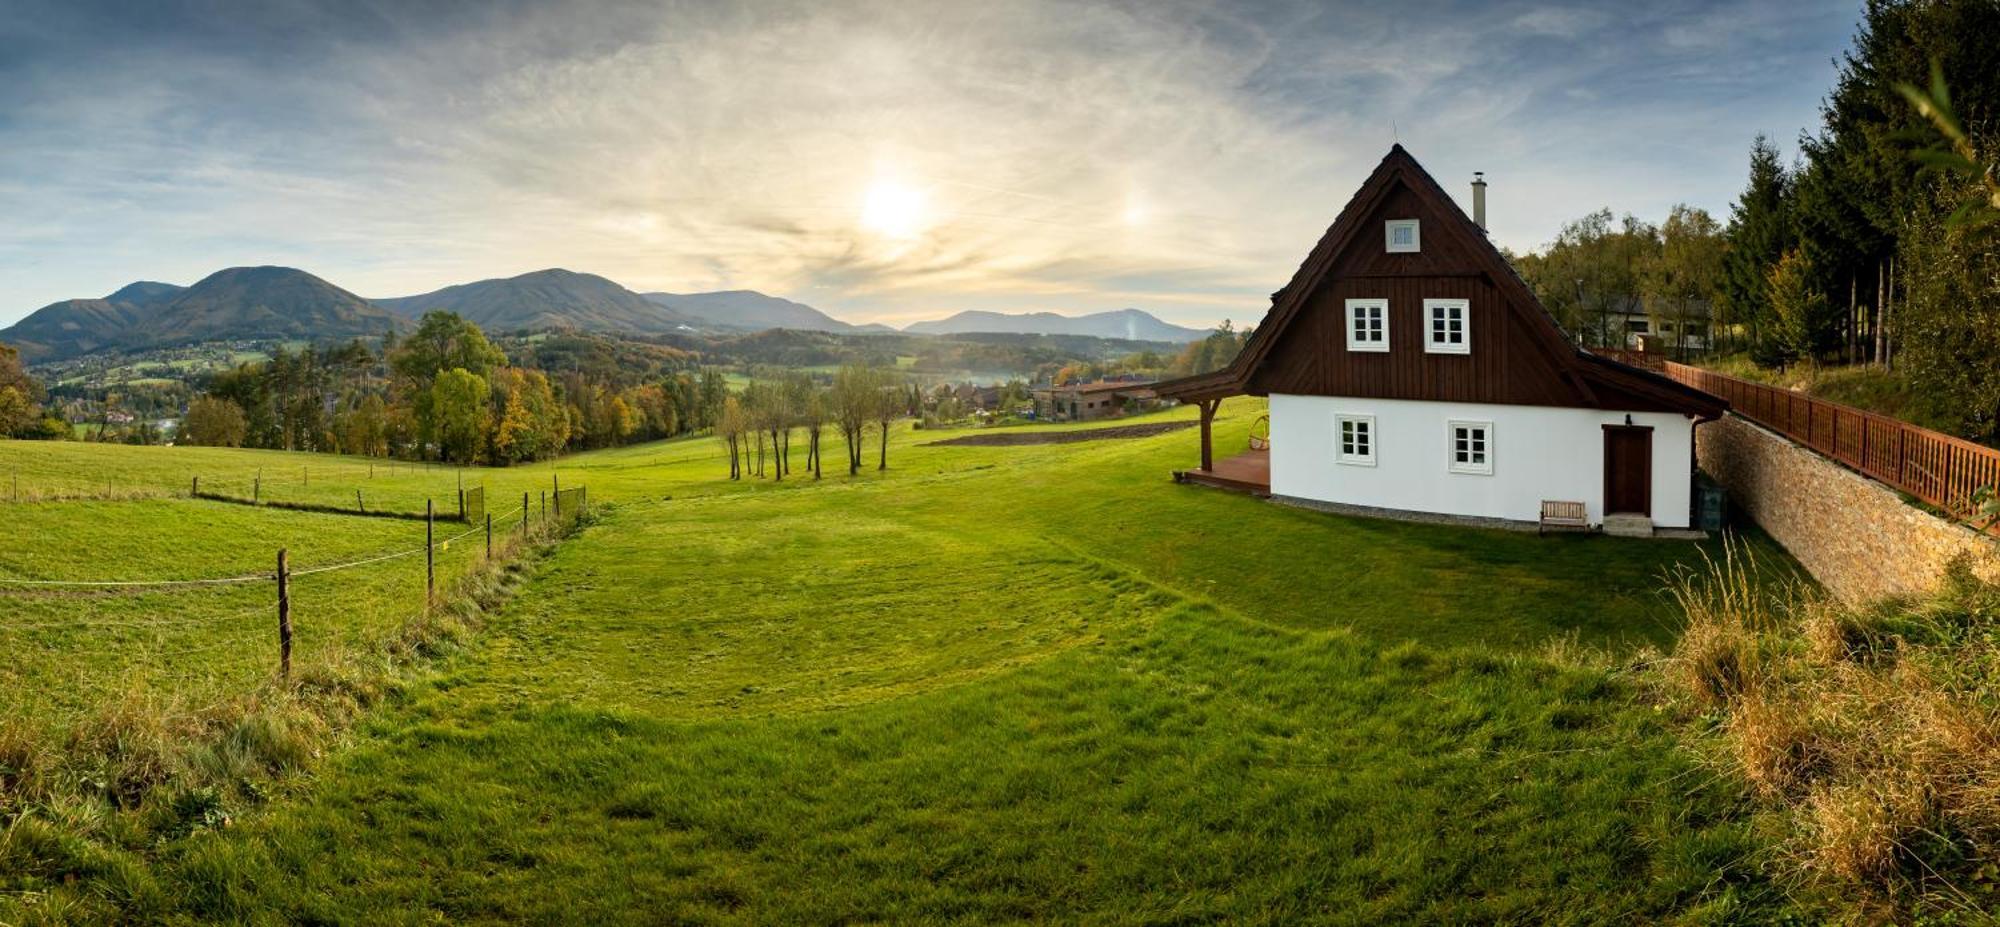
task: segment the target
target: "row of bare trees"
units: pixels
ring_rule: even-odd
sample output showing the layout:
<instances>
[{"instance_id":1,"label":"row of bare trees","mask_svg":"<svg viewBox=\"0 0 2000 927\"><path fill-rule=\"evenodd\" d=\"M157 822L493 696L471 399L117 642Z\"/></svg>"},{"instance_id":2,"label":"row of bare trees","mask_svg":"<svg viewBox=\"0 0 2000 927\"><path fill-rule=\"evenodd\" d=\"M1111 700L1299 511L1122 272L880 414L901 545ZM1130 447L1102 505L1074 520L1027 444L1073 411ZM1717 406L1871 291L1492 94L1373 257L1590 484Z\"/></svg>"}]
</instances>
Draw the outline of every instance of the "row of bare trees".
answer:
<instances>
[{"instance_id":1,"label":"row of bare trees","mask_svg":"<svg viewBox=\"0 0 2000 927\"><path fill-rule=\"evenodd\" d=\"M724 401L715 432L727 448L731 480L752 476L782 480L791 472L790 441L801 430L806 440L806 468L816 480L822 477L824 429L830 424L838 427L846 449L849 475L857 474L863 465L865 436L872 425L878 430L878 469L887 470L888 431L893 422L911 413L910 404L914 393L894 371L876 367L850 366L841 368L826 384L805 373L792 373L779 380L753 382Z\"/></svg>"}]
</instances>

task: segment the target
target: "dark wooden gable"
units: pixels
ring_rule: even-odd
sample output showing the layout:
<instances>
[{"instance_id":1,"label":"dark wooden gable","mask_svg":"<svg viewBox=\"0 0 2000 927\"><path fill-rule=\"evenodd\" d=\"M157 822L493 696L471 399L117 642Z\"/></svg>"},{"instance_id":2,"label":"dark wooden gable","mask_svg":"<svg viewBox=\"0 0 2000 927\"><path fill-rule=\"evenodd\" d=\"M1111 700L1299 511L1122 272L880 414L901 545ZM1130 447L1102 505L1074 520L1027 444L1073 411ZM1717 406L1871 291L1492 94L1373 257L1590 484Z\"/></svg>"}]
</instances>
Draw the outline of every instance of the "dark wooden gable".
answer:
<instances>
[{"instance_id":1,"label":"dark wooden gable","mask_svg":"<svg viewBox=\"0 0 2000 927\"><path fill-rule=\"evenodd\" d=\"M1634 411L1675 411L1712 418L1727 407L1719 400L1647 372L1582 355L1485 236L1411 156L1398 145L1389 152L1298 269L1236 362L1224 371L1160 385L1160 394L1190 400L1245 392L1606 408ZM1431 354L1424 348L1425 298L1460 298L1469 301L1470 354ZM1345 300L1378 297L1389 301L1389 351L1377 353L1347 350ZM1385 221L1411 218L1420 220L1420 251L1391 254L1385 245Z\"/></svg>"},{"instance_id":2,"label":"dark wooden gable","mask_svg":"<svg viewBox=\"0 0 2000 927\"><path fill-rule=\"evenodd\" d=\"M1471 225L1453 207L1447 212L1399 176L1392 179L1375 202L1357 218L1355 231L1334 255L1279 339L1274 342L1248 381L1248 392L1539 405L1573 405L1586 403L1559 363L1568 345L1551 346L1544 332L1512 305L1461 234L1452 234L1452 224ZM1458 298L1468 300L1470 354L1438 354L1425 351L1426 318L1422 302L1428 298ZM1347 350L1345 304L1350 297L1387 299L1389 351L1380 353ZM1409 217L1420 220L1420 252L1391 254L1385 247L1385 222Z\"/></svg>"}]
</instances>

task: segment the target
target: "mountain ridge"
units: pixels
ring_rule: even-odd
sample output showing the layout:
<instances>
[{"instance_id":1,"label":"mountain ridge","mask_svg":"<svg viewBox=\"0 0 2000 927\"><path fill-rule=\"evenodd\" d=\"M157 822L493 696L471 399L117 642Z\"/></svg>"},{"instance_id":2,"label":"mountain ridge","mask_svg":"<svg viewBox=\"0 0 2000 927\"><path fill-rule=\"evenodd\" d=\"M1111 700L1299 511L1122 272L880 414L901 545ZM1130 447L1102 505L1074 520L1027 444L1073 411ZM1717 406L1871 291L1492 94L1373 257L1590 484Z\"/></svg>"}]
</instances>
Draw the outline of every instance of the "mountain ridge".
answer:
<instances>
[{"instance_id":1,"label":"mountain ridge","mask_svg":"<svg viewBox=\"0 0 2000 927\"><path fill-rule=\"evenodd\" d=\"M802 302L747 289L685 293L635 292L603 276L555 268L455 285L412 296L366 299L296 267L226 267L187 287L154 281L135 281L102 298L70 299L44 306L0 332L0 341L16 345L29 362L57 360L104 351L139 350L207 340L281 339L322 341L379 335L435 309L451 310L493 332L551 329L655 335L711 330L746 331L785 329L843 334L900 333L923 335L988 334L1078 335L1133 341L1184 343L1201 339L1207 331L1174 325L1136 308L1072 316L1049 312L1009 313L969 310L896 328L878 323L850 323Z\"/></svg>"},{"instance_id":2,"label":"mountain ridge","mask_svg":"<svg viewBox=\"0 0 2000 927\"><path fill-rule=\"evenodd\" d=\"M1067 317L1053 312L1004 313L981 310L966 310L942 319L913 322L903 327L904 332L932 335L986 333L1031 334L1071 334L1142 341L1192 342L1207 336L1209 331L1173 325L1135 307Z\"/></svg>"}]
</instances>

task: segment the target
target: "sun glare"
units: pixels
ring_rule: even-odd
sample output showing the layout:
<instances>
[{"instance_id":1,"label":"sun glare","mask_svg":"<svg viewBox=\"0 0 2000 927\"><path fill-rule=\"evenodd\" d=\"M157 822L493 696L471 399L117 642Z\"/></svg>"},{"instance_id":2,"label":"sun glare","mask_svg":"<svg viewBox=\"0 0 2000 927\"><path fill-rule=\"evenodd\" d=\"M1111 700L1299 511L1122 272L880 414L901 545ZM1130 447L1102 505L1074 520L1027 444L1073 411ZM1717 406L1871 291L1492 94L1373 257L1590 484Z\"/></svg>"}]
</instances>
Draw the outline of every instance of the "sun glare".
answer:
<instances>
[{"instance_id":1,"label":"sun glare","mask_svg":"<svg viewBox=\"0 0 2000 927\"><path fill-rule=\"evenodd\" d=\"M860 215L860 223L863 228L892 240L907 240L915 238L922 231L925 216L923 192L894 180L882 179L874 182L865 194Z\"/></svg>"}]
</instances>

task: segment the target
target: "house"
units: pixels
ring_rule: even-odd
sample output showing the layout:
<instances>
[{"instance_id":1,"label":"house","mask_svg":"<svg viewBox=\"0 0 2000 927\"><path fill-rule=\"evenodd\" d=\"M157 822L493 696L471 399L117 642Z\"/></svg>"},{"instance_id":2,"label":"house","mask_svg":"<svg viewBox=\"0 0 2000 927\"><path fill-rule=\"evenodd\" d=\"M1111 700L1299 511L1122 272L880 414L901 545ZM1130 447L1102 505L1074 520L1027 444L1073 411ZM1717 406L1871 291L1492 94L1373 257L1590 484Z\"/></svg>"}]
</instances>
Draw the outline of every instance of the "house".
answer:
<instances>
[{"instance_id":1,"label":"house","mask_svg":"<svg viewBox=\"0 0 2000 927\"><path fill-rule=\"evenodd\" d=\"M1708 349L1711 324L1711 307L1707 300L1695 299L1666 302L1650 310L1638 297L1627 297L1608 310L1598 322L1604 334L1586 333L1594 340L1600 340L1607 346L1621 346L1625 349L1683 357L1690 352L1704 352Z\"/></svg>"},{"instance_id":2,"label":"house","mask_svg":"<svg viewBox=\"0 0 2000 927\"><path fill-rule=\"evenodd\" d=\"M1077 382L1039 387L1033 390L1036 418L1057 421L1080 421L1119 416L1154 407L1158 401L1152 382L1138 377L1129 375L1090 382Z\"/></svg>"},{"instance_id":3,"label":"house","mask_svg":"<svg viewBox=\"0 0 2000 927\"><path fill-rule=\"evenodd\" d=\"M1199 405L1202 466L1184 479L1263 491L1278 499L1364 512L1426 513L1480 522L1537 522L1545 501L1582 502L1588 523L1638 532L1690 525L1695 426L1727 411L1724 401L1645 371L1590 354L1575 346L1484 234L1484 182L1474 181L1474 216L1469 218L1399 144L1387 154L1303 262L1235 361L1220 371L1157 384L1157 394ZM1217 462L1211 446L1211 421L1221 399L1241 394L1269 397L1269 448Z\"/></svg>"}]
</instances>

